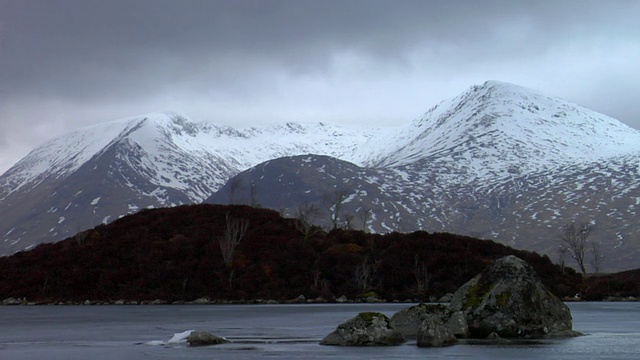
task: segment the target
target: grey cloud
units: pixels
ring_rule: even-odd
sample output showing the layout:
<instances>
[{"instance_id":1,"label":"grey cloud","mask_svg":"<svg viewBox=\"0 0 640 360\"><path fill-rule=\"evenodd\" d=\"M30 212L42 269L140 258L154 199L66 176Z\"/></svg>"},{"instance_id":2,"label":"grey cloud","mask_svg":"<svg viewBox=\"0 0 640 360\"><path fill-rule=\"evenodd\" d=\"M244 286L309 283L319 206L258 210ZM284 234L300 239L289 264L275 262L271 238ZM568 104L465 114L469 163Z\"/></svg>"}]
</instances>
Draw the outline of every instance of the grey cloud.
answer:
<instances>
[{"instance_id":1,"label":"grey cloud","mask_svg":"<svg viewBox=\"0 0 640 360\"><path fill-rule=\"evenodd\" d=\"M6 55L0 58L2 82L11 85L13 92L104 97L128 96L139 91L149 92L172 83L228 85L249 78L256 72L280 70L296 73L328 72L336 52L353 52L384 61L402 61L408 51L445 47L455 50L454 59L477 57L496 59L518 53L523 56L541 52L564 36L579 36L581 31L594 31L577 22L580 16L589 21L598 14L599 5L580 9L579 2L560 2L465 1L452 3L423 1L163 1L107 1L85 0L65 1L27 0L10 4L2 26L9 30L2 43ZM529 27L530 38L514 38L513 34L522 23ZM436 50L427 60L437 65L448 60L439 58ZM625 23L625 12L621 12L615 23Z\"/></svg>"},{"instance_id":2,"label":"grey cloud","mask_svg":"<svg viewBox=\"0 0 640 360\"><path fill-rule=\"evenodd\" d=\"M617 117L640 129L640 106L632 94L640 92L637 65L640 61L639 1L522 1L500 0L470 1L286 0L189 0L0 0L0 117L1 123L0 154L6 157L10 150L3 146L21 127L51 123L60 125L49 130L49 136L86 124L158 110L190 110L199 118L236 124L280 120L318 120L392 124L418 116L438 101L490 78L532 87ZM38 145L34 136L23 141L30 146Z\"/></svg>"}]
</instances>

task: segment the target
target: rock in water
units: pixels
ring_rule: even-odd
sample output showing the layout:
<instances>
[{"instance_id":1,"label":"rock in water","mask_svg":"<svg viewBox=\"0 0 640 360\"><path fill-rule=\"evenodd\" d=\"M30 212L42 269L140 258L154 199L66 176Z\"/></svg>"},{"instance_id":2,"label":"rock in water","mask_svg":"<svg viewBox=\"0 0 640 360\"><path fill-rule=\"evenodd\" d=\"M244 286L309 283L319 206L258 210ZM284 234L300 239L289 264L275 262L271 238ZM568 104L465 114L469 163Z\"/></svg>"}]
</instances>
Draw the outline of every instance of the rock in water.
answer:
<instances>
[{"instance_id":1,"label":"rock in water","mask_svg":"<svg viewBox=\"0 0 640 360\"><path fill-rule=\"evenodd\" d=\"M461 311L457 311L449 314L445 321L444 326L450 331L458 338L469 338L469 330L465 314Z\"/></svg>"},{"instance_id":2,"label":"rock in water","mask_svg":"<svg viewBox=\"0 0 640 360\"><path fill-rule=\"evenodd\" d=\"M405 338L412 338L416 337L423 321L431 318L438 322L443 323L445 318L447 315L447 307L439 304L429 304L421 303L399 311L392 316L390 320L392 326L402 334Z\"/></svg>"},{"instance_id":3,"label":"rock in water","mask_svg":"<svg viewBox=\"0 0 640 360\"><path fill-rule=\"evenodd\" d=\"M335 331L325 337L319 344L324 345L353 346L381 346L400 345L405 341L401 333L391 326L389 318L385 314L374 312L364 312L351 319L339 325Z\"/></svg>"},{"instance_id":4,"label":"rock in water","mask_svg":"<svg viewBox=\"0 0 640 360\"><path fill-rule=\"evenodd\" d=\"M21 303L22 302L18 299L11 297L10 297L3 300L2 305L20 305Z\"/></svg>"},{"instance_id":5,"label":"rock in water","mask_svg":"<svg viewBox=\"0 0 640 360\"><path fill-rule=\"evenodd\" d=\"M223 338L219 337L207 332L203 331L192 331L186 339L190 346L203 346L216 345L221 344L229 342Z\"/></svg>"},{"instance_id":6,"label":"rock in water","mask_svg":"<svg viewBox=\"0 0 640 360\"><path fill-rule=\"evenodd\" d=\"M575 336L580 334L572 330L572 318L569 308L559 299L547 290L537 277L532 267L524 261L514 256L507 256L496 261L456 291L450 305L450 312L462 311L466 316L471 338L485 338L493 332L503 338L535 338L542 337Z\"/></svg>"},{"instance_id":7,"label":"rock in water","mask_svg":"<svg viewBox=\"0 0 640 360\"><path fill-rule=\"evenodd\" d=\"M426 319L421 325L417 337L417 347L440 347L453 345L457 343L457 337L444 325L431 319Z\"/></svg>"}]
</instances>

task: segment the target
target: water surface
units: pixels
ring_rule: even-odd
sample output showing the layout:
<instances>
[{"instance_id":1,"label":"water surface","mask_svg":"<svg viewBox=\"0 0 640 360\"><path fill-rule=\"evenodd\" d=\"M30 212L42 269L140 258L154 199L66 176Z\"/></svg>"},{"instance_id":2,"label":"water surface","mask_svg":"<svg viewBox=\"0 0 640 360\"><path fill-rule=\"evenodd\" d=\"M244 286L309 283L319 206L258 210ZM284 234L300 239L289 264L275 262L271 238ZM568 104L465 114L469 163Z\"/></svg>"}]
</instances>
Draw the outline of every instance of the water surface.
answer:
<instances>
[{"instance_id":1,"label":"water surface","mask_svg":"<svg viewBox=\"0 0 640 360\"><path fill-rule=\"evenodd\" d=\"M321 346L317 343L338 325L362 311L380 311L390 315L412 304L315 304L293 305L184 305L146 306L0 306L0 360L25 359L212 359L422 359L426 358L479 359L640 359L640 303L569 303L574 319L574 329L587 335L576 338L544 341L517 345L473 345L467 344L435 349L418 348L413 341L397 347L343 347ZM211 347L191 348L184 343L167 343L174 334L194 329L207 331L226 338L233 343Z\"/></svg>"}]
</instances>

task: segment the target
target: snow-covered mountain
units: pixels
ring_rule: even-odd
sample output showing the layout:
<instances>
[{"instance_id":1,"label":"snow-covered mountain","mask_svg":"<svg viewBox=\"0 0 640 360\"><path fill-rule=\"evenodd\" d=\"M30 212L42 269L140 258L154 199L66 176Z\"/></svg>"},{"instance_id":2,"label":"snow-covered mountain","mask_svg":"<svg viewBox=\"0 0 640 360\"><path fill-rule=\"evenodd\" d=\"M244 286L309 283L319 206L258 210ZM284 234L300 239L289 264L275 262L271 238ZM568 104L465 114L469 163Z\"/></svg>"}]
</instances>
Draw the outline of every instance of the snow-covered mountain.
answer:
<instances>
[{"instance_id":1,"label":"snow-covered mountain","mask_svg":"<svg viewBox=\"0 0 640 360\"><path fill-rule=\"evenodd\" d=\"M227 126L194 122L174 113L158 113L87 127L51 140L34 150L0 177L0 205L3 215L0 219L1 246L0 253L7 254L44 242L59 240L93 226L148 207L161 207L200 202L220 187L232 176L243 170L266 160L299 153L315 153L350 159L356 157L358 145L366 142L376 134L375 129L359 129L327 124L289 124L238 129Z\"/></svg>"},{"instance_id":2,"label":"snow-covered mountain","mask_svg":"<svg viewBox=\"0 0 640 360\"><path fill-rule=\"evenodd\" d=\"M526 88L496 81L489 81L480 86L474 86L460 96L442 102L428 111L421 119L406 125L392 137L387 138L384 155L378 159L376 166L391 167L408 165L421 161L433 161L458 168L457 178L465 182L488 178L503 177L540 171L578 162L588 162L599 159L640 150L640 132L625 125L617 120L560 99L548 97Z\"/></svg>"},{"instance_id":3,"label":"snow-covered mountain","mask_svg":"<svg viewBox=\"0 0 640 360\"><path fill-rule=\"evenodd\" d=\"M66 178L88 162L101 158L112 148L122 148L117 157L146 175L151 182L162 187L171 187L186 192L192 201L200 201L227 180L230 175L263 161L292 154L312 152L347 159L354 159L359 144L369 141L376 129L364 130L328 124L288 124L240 129L208 123L195 123L175 113L156 113L87 127L51 140L33 151L4 174L0 179L0 200L26 186L31 189L47 181Z\"/></svg>"},{"instance_id":4,"label":"snow-covered mountain","mask_svg":"<svg viewBox=\"0 0 640 360\"><path fill-rule=\"evenodd\" d=\"M294 214L303 201L321 204L338 188L348 193L345 208L354 213L371 208L367 229L375 231L449 231L499 240L523 248L552 252L560 225L572 219L595 221L600 238L609 240L613 253L640 260L640 254L632 247L640 241L640 231L634 221L636 207L640 205L640 132L611 118L563 100L547 97L536 91L490 80L434 107L420 119L392 128L368 128L340 126L328 123L306 124L291 123L258 127L238 128L194 121L173 113L151 114L88 127L56 138L36 149L0 177L0 253L8 254L41 242L57 240L140 209L200 202L213 194L210 201L237 202L229 193L235 182L235 192L245 191L245 200Z\"/></svg>"},{"instance_id":5,"label":"snow-covered mountain","mask_svg":"<svg viewBox=\"0 0 640 360\"><path fill-rule=\"evenodd\" d=\"M531 90L514 85L491 81L479 86L474 86L458 97L443 102L430 110L420 119L385 134L363 148L371 156L361 163L339 165L323 157L298 156L269 161L240 174L232 182L243 185L245 193L236 194L236 199L255 202L295 216L301 204L315 204L320 211L318 222L329 225L333 194L337 191L347 192L342 210L355 227L366 210L372 212L364 228L375 232L424 230L431 231L446 231L493 239L521 248L544 252L555 258L561 226L571 221L587 221L596 224L592 239L599 242L602 254L610 260L602 262L605 269L614 270L636 268L640 258L640 224L635 220L640 202L640 132L614 119L563 100L548 97ZM231 190L228 184L206 201L223 204ZM268 197L262 197L266 182L272 190Z\"/></svg>"}]
</instances>

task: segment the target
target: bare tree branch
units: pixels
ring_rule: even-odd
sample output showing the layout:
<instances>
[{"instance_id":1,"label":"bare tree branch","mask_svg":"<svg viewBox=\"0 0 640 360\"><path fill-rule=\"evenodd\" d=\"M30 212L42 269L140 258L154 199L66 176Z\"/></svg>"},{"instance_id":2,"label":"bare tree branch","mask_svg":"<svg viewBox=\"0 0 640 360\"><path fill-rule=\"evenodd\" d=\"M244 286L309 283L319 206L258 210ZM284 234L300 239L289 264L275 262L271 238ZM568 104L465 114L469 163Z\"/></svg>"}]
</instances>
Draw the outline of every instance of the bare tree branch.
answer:
<instances>
[{"instance_id":1,"label":"bare tree branch","mask_svg":"<svg viewBox=\"0 0 640 360\"><path fill-rule=\"evenodd\" d=\"M367 227L369 219L372 213L372 209L367 207L362 207L358 209L358 214L359 218L362 222L362 231L367 232Z\"/></svg>"},{"instance_id":2,"label":"bare tree branch","mask_svg":"<svg viewBox=\"0 0 640 360\"><path fill-rule=\"evenodd\" d=\"M599 273L601 269L603 260L604 260L604 256L601 251L600 243L596 241L592 242L591 241L590 248L592 253L592 257L591 264L595 274Z\"/></svg>"},{"instance_id":3,"label":"bare tree branch","mask_svg":"<svg viewBox=\"0 0 640 360\"><path fill-rule=\"evenodd\" d=\"M329 211L331 225L334 230L339 228L340 214L341 216L342 206L347 197L347 191L344 189L338 189L331 195L325 197L325 202Z\"/></svg>"},{"instance_id":4,"label":"bare tree branch","mask_svg":"<svg viewBox=\"0 0 640 360\"><path fill-rule=\"evenodd\" d=\"M414 258L414 274L416 281L418 294L422 296L426 294L431 280L431 275L426 264L422 263L420 260L419 255L416 254Z\"/></svg>"},{"instance_id":5,"label":"bare tree branch","mask_svg":"<svg viewBox=\"0 0 640 360\"><path fill-rule=\"evenodd\" d=\"M319 215L319 209L314 205L306 202L296 210L296 229L303 234L303 239L307 240L320 231L320 228L314 225L315 221Z\"/></svg>"},{"instance_id":6,"label":"bare tree branch","mask_svg":"<svg viewBox=\"0 0 640 360\"><path fill-rule=\"evenodd\" d=\"M356 284L362 293L365 293L371 286L377 278L377 271L374 264L371 263L368 256L365 256L361 264L356 267L354 274Z\"/></svg>"},{"instance_id":7,"label":"bare tree branch","mask_svg":"<svg viewBox=\"0 0 640 360\"><path fill-rule=\"evenodd\" d=\"M235 270L233 267L236 248L246 233L249 223L247 219L240 219L232 217L227 213L225 218L226 222L226 228L223 234L218 239L224 263L229 271L229 287L232 288L233 277Z\"/></svg>"},{"instance_id":8,"label":"bare tree branch","mask_svg":"<svg viewBox=\"0 0 640 360\"><path fill-rule=\"evenodd\" d=\"M566 245L569 254L576 262L583 275L586 275L585 262L585 255L587 248L587 244L588 238L593 229L593 225L589 223L585 222L578 224L572 222L564 225L561 229L561 234L560 238L562 244Z\"/></svg>"}]
</instances>

